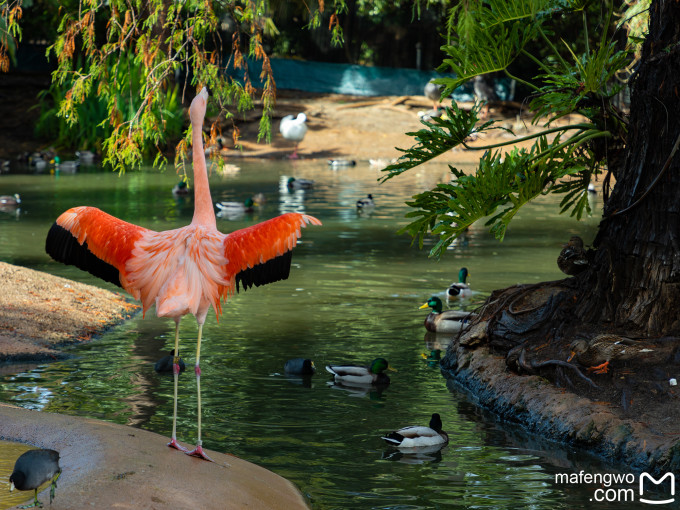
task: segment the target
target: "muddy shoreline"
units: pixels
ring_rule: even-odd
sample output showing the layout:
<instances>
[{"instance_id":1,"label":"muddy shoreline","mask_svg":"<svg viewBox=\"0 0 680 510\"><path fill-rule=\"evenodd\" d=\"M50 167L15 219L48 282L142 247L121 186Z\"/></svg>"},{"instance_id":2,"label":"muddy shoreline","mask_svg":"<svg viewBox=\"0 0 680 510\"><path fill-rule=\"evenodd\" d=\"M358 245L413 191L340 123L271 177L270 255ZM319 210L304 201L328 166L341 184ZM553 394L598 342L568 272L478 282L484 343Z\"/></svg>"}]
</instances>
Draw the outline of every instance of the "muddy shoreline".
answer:
<instances>
[{"instance_id":1,"label":"muddy shoreline","mask_svg":"<svg viewBox=\"0 0 680 510\"><path fill-rule=\"evenodd\" d=\"M34 362L50 361L63 358L67 356L61 348L72 344L92 341L119 324L141 311L141 307L132 301L129 296L22 267L0 262L0 281L5 282L0 293L0 363Z\"/></svg>"}]
</instances>

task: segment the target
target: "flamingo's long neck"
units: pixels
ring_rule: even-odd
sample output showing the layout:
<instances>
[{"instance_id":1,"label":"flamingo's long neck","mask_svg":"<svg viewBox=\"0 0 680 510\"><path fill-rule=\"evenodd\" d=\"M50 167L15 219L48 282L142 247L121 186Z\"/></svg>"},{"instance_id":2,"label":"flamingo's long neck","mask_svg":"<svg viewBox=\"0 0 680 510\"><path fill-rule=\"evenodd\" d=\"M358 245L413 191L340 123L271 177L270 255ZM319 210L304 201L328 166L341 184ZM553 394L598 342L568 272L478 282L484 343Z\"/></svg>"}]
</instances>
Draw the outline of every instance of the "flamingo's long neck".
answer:
<instances>
[{"instance_id":1,"label":"flamingo's long neck","mask_svg":"<svg viewBox=\"0 0 680 510\"><path fill-rule=\"evenodd\" d=\"M202 135L202 127L203 117L201 117L200 122L192 120L192 145L194 177L194 213L192 224L199 224L211 227L216 228L216 218L210 192L206 164Z\"/></svg>"}]
</instances>

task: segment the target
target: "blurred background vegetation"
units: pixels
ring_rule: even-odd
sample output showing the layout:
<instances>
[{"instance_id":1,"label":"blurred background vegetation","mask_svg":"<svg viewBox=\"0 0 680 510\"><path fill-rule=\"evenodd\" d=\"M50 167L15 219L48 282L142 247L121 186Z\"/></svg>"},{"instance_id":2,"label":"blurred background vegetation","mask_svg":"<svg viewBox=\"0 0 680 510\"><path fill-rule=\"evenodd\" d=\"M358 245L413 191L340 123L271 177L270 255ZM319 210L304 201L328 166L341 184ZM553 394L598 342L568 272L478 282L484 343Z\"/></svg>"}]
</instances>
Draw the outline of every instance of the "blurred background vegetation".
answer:
<instances>
[{"instance_id":1,"label":"blurred background vegetation","mask_svg":"<svg viewBox=\"0 0 680 510\"><path fill-rule=\"evenodd\" d=\"M244 62L243 56L259 59L278 57L314 61L433 70L447 57L441 48L455 31L450 22L452 9L461 2L410 0L341 0L312 2L275 0L252 2L189 2L185 8L204 12L204 36L193 36L191 52L203 54L203 63L188 54L180 58L160 45L140 50L143 37L162 39L167 33L158 28L173 3L166 0L148 0L132 13L132 19L142 18L133 32L124 33L130 14L118 12L125 3L98 4L71 0L0 0L1 30L11 72L52 72L52 86L40 93L40 117L35 129L41 139L62 149L86 149L121 153L130 150L130 158L108 160L115 169L124 164L131 167L160 150L171 149L180 138L188 139L182 112L187 103L186 84L209 83L221 106L234 103L243 111L254 107L253 98L259 97L263 111L260 138L269 137L275 92L272 82L256 92L249 84L236 84L217 76L229 63ZM564 40L567 44L556 45L565 58L597 42L608 16L603 1L583 2L590 30L584 32L581 17L564 15L552 25L554 41ZM516 58L507 70L522 80L529 80L542 72L530 58ZM127 125L133 145L102 146L103 140ZM551 50L540 38L528 43L526 50L540 60L551 58ZM111 52L115 24L128 41L117 45L114 52L104 59L102 49ZM147 130L163 132L153 137L135 137L132 126L135 121ZM164 58L172 60L162 74L149 79L149 68L163 68L162 58L155 54L165 52ZM533 91L519 83L515 97L520 102ZM104 86L91 78L94 72L100 81L115 81L114 87ZM190 25L180 25L180 39L192 30ZM626 44L626 31L620 31L621 47ZM163 81L149 91L147 81ZM11 30L11 14L20 32ZM144 101L151 94L158 94L153 101ZM87 19L88 8L97 14ZM61 58L68 49L68 63ZM8 25L15 38L7 37ZM50 47L49 59L43 57ZM631 0L628 4L645 4Z\"/></svg>"}]
</instances>

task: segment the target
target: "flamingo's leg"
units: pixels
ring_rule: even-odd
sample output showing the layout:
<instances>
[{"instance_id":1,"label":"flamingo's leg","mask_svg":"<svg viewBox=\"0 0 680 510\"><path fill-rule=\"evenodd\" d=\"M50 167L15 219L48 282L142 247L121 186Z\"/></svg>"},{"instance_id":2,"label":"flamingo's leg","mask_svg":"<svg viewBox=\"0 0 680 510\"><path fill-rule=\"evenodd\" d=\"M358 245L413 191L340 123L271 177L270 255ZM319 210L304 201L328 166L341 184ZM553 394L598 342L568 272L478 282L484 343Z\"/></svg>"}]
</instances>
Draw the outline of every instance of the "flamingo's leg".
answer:
<instances>
[{"instance_id":1,"label":"flamingo's leg","mask_svg":"<svg viewBox=\"0 0 680 510\"><path fill-rule=\"evenodd\" d=\"M179 325L180 319L176 318L175 345L173 365L174 388L173 411L173 423L171 441L166 445L177 449L186 453L188 449L178 443L176 437L177 406L178 400L178 378L180 371L179 362L180 358L179 353Z\"/></svg>"},{"instance_id":2,"label":"flamingo's leg","mask_svg":"<svg viewBox=\"0 0 680 510\"><path fill-rule=\"evenodd\" d=\"M200 360L200 350L203 324L199 323L198 328L198 333L196 357L195 369L197 386L197 413L198 417L197 422L198 433L196 446L194 450L186 452L189 455L199 457L209 461L213 462L211 458L203 451L201 433L201 395L200 378L201 372L199 364Z\"/></svg>"}]
</instances>

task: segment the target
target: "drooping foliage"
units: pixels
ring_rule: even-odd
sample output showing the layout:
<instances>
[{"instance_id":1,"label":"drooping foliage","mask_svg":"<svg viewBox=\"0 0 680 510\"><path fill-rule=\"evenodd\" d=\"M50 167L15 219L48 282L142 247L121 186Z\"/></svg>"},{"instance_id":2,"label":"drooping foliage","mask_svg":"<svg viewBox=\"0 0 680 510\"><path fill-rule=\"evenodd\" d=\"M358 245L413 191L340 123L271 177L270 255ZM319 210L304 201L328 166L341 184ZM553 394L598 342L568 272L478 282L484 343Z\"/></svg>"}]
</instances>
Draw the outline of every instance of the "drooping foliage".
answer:
<instances>
[{"instance_id":1,"label":"drooping foliage","mask_svg":"<svg viewBox=\"0 0 680 510\"><path fill-rule=\"evenodd\" d=\"M134 168L155 154L154 166L163 166L166 162L163 150L169 141L177 138L178 126L187 124L182 117L182 104L202 86L207 86L213 99L210 113L232 117L233 113L252 109L258 96L262 112L258 138L269 141L271 134L271 114L275 104L276 88L265 46L279 34L273 16L279 3L275 0L190 0L183 2L148 0L137 2L85 0L69 0L51 3L47 0L0 0L0 72L7 72L22 38L22 28L25 24L31 32L49 33L48 58L57 65L50 88L41 95L41 117L37 130L57 143L73 147L102 150L105 162L118 172ZM319 27L322 21L328 19L329 38L333 44L343 44L343 29L339 18L349 10L344 0L296 2L309 28ZM52 16L49 31L22 17L24 7L36 9L41 16ZM262 60L261 89L257 91L250 81L247 69L249 59ZM181 169L187 156L190 132L186 131L176 150L175 162ZM219 135L219 124L214 121L210 133L212 141ZM233 138L238 141L239 131L234 123Z\"/></svg>"},{"instance_id":2,"label":"drooping foliage","mask_svg":"<svg viewBox=\"0 0 680 510\"><path fill-rule=\"evenodd\" d=\"M264 35L271 27L264 1L213 2L206 0L191 0L184 2L169 2L165 0L147 0L140 2L82 0L61 3L56 40L48 49L48 58L56 62L52 88L46 93L56 99L54 112L62 125L77 126L84 115L104 114L97 129L102 135L102 149L105 162L118 172L139 166L145 154L156 154L155 165L166 163L161 150L176 131L181 110L178 98L192 97L199 87L207 85L221 112L228 116L226 105L236 105L241 110L252 108L256 91L245 72L242 80L232 79L224 70L230 65L239 70L247 66L246 55L263 61L263 89L260 94L263 111L259 136L268 136L275 97L275 87L268 58L262 43ZM6 71L9 55L21 36L22 0L4 1L0 2L0 66ZM177 160L181 162L186 155L190 133L186 132L177 149ZM226 23L234 27L230 40L222 40L220 27ZM214 123L211 137L218 135ZM42 126L54 130L56 126Z\"/></svg>"},{"instance_id":3,"label":"drooping foliage","mask_svg":"<svg viewBox=\"0 0 680 510\"><path fill-rule=\"evenodd\" d=\"M408 203L414 210L406 215L414 220L403 229L422 245L425 235L434 235L437 240L429 254L437 256L473 223L483 220L497 238L502 240L510 222L521 207L542 194L555 193L562 195L561 210L579 218L590 211L586 189L593 178L605 173L604 182L608 183L626 139L628 119L615 100L625 84L616 77L623 75L634 58L633 46L639 39L622 37L631 44L617 43L629 20L626 16L616 25L612 3L606 1L593 22L588 0L495 0L481 1L471 0L454 5L448 23L451 42L443 47L447 55L439 70L455 73L456 77L436 80L445 87L444 96L476 76L500 71L533 91L528 105L534 116L532 122L543 127L538 133L505 143L483 147L470 141L479 134L498 128L493 120L479 124L479 106L466 113L455 106L447 110L447 117L423 122L425 128L410 134L417 143L403 152L398 161L384 169L386 180L433 159L456 146L486 150L476 171L470 175L450 165L451 181L416 196ZM581 16L584 35L582 47L576 47L575 41L555 40L553 27L568 16ZM532 80L521 80L511 74L510 69L518 59L529 59L540 71ZM537 40L550 50L550 58L539 58L529 51L530 42ZM533 139L531 148L503 152L500 147ZM583 120L575 123L564 122L564 118L573 114ZM600 33L592 41L588 33Z\"/></svg>"}]
</instances>

